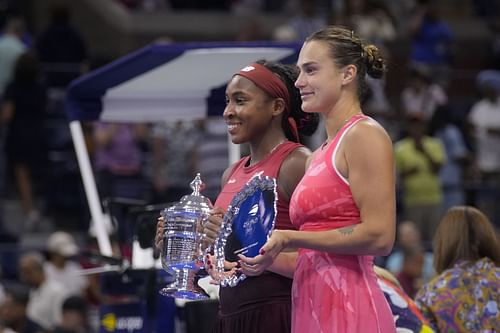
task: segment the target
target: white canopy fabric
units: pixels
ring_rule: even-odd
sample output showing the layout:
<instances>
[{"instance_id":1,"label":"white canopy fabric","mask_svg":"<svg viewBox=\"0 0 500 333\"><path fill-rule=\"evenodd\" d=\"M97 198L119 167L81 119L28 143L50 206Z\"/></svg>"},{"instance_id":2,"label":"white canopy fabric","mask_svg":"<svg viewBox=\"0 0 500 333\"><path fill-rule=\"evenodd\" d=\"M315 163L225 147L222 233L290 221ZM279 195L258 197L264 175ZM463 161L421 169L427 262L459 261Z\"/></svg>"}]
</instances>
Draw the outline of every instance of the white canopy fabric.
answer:
<instances>
[{"instance_id":1,"label":"white canopy fabric","mask_svg":"<svg viewBox=\"0 0 500 333\"><path fill-rule=\"evenodd\" d=\"M171 61L108 90L103 100L103 112L100 119L115 121L126 119L133 121L150 121L177 118L185 119L206 117L208 108L207 102L212 90L225 86L229 78L246 64L261 58L272 60L278 60L294 53L294 49L274 48L213 48L207 49L188 50L179 57Z\"/></svg>"},{"instance_id":2,"label":"white canopy fabric","mask_svg":"<svg viewBox=\"0 0 500 333\"><path fill-rule=\"evenodd\" d=\"M66 103L66 110L71 120L103 120L121 122L146 122L162 120L191 119L222 114L224 102L224 87L234 73L250 63L260 59L274 61L295 62L300 45L294 44L261 43L153 44L130 54L76 80L69 86Z\"/></svg>"}]
</instances>

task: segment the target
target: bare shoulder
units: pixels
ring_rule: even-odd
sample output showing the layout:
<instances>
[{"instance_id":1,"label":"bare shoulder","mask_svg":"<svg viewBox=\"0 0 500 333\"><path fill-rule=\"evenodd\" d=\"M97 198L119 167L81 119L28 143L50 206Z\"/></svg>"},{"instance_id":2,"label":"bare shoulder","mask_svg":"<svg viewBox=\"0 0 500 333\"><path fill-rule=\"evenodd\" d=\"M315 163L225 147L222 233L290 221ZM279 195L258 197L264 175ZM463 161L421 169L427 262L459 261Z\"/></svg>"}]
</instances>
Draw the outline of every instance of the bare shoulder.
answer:
<instances>
[{"instance_id":1,"label":"bare shoulder","mask_svg":"<svg viewBox=\"0 0 500 333\"><path fill-rule=\"evenodd\" d=\"M284 161L282 167L283 168L293 168L297 166L304 167L305 163L312 153L311 152L307 147L299 147L291 152Z\"/></svg>"},{"instance_id":2,"label":"bare shoulder","mask_svg":"<svg viewBox=\"0 0 500 333\"><path fill-rule=\"evenodd\" d=\"M345 139L349 146L358 149L369 150L379 145L385 146L392 147L392 141L386 130L377 122L370 118L359 122L349 130L346 134Z\"/></svg>"},{"instance_id":3,"label":"bare shoulder","mask_svg":"<svg viewBox=\"0 0 500 333\"><path fill-rule=\"evenodd\" d=\"M368 120L357 123L345 136L343 153L349 166L349 178L351 179L354 175L353 171L358 170L361 174L367 175L371 173L380 174L381 170L392 170L394 162L393 145L391 138L382 126L375 121L368 119Z\"/></svg>"},{"instance_id":4,"label":"bare shoulder","mask_svg":"<svg viewBox=\"0 0 500 333\"><path fill-rule=\"evenodd\" d=\"M283 162L282 166L281 166L278 178L278 183L288 197L290 197L299 181L301 180L305 172L306 167L306 163L311 153L309 149L305 147L300 147L291 152Z\"/></svg>"}]
</instances>

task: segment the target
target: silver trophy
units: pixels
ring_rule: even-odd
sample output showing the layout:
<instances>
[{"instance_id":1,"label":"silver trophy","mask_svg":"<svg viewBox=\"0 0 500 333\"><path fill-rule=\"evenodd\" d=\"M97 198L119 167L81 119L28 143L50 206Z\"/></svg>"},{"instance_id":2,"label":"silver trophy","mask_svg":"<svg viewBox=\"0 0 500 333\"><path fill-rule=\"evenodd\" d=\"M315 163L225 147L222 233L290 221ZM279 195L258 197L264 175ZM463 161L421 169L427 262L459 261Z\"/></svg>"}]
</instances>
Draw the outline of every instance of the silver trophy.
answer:
<instances>
[{"instance_id":1,"label":"silver trophy","mask_svg":"<svg viewBox=\"0 0 500 333\"><path fill-rule=\"evenodd\" d=\"M164 219L165 223L162 248L161 253L161 261L163 269L174 276L174 282L159 291L161 295L193 300L207 299L208 295L204 291L197 283L198 279L204 275L204 252L202 248L202 243L204 236L202 233L204 223L207 221L209 213L213 206L208 198L204 197L200 193L204 186L199 173L190 184L193 191L192 194L183 196L180 201L164 209L161 214Z\"/></svg>"},{"instance_id":2,"label":"silver trophy","mask_svg":"<svg viewBox=\"0 0 500 333\"><path fill-rule=\"evenodd\" d=\"M275 220L277 213L277 198L276 183L275 179L259 174L250 179L243 187L233 198L224 217L222 227L216 240L214 246L215 268L215 278L222 287L233 287L246 278L245 274L238 271L233 274L228 274L225 270L225 261L236 262L238 259L237 255L242 254L248 257L254 257L258 255L260 249L266 242L270 236L275 224Z\"/></svg>"}]
</instances>

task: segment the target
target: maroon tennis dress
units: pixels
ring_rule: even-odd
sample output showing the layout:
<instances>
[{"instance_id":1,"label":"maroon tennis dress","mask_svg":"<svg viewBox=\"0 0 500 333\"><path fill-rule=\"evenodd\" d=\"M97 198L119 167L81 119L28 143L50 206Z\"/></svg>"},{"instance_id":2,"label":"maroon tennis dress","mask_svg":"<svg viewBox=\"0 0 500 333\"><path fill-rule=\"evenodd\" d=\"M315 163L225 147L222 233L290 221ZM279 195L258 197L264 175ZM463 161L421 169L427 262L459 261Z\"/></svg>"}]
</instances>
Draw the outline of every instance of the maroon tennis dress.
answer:
<instances>
[{"instance_id":1,"label":"maroon tennis dress","mask_svg":"<svg viewBox=\"0 0 500 333\"><path fill-rule=\"evenodd\" d=\"M291 329L291 294L292 280L271 272L264 272L261 276L249 277L234 287L220 287L220 303L219 316L213 333L289 333ZM214 205L226 209L234 196L254 175L261 173L266 176L277 178L282 164L291 152L303 145L287 141L278 146L274 151L265 158L252 166L245 166L251 161L249 156L243 158L236 164ZM291 224L288 211L289 205L278 187L277 215L275 223L275 229L295 229Z\"/></svg>"}]
</instances>

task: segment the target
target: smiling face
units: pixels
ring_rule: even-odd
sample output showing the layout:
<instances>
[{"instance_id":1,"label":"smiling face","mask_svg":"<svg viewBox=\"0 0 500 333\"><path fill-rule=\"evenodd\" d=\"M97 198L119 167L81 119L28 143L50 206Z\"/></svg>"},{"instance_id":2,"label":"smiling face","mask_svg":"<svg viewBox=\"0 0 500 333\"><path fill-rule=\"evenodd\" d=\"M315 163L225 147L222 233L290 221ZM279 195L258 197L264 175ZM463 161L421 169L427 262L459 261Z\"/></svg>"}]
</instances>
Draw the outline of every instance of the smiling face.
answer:
<instances>
[{"instance_id":1,"label":"smiling face","mask_svg":"<svg viewBox=\"0 0 500 333\"><path fill-rule=\"evenodd\" d=\"M231 136L232 143L238 144L252 141L257 138L261 138L270 127L271 122L273 119L273 100L250 80L236 74L229 83L226 89L226 106L223 115L228 127L228 132Z\"/></svg>"},{"instance_id":2,"label":"smiling face","mask_svg":"<svg viewBox=\"0 0 500 333\"><path fill-rule=\"evenodd\" d=\"M306 112L327 112L333 108L338 100L343 83L343 78L342 71L335 65L328 46L325 42L317 41L309 41L304 44L300 52L297 64L300 70L300 74L294 85L300 90L302 101L302 109Z\"/></svg>"}]
</instances>

